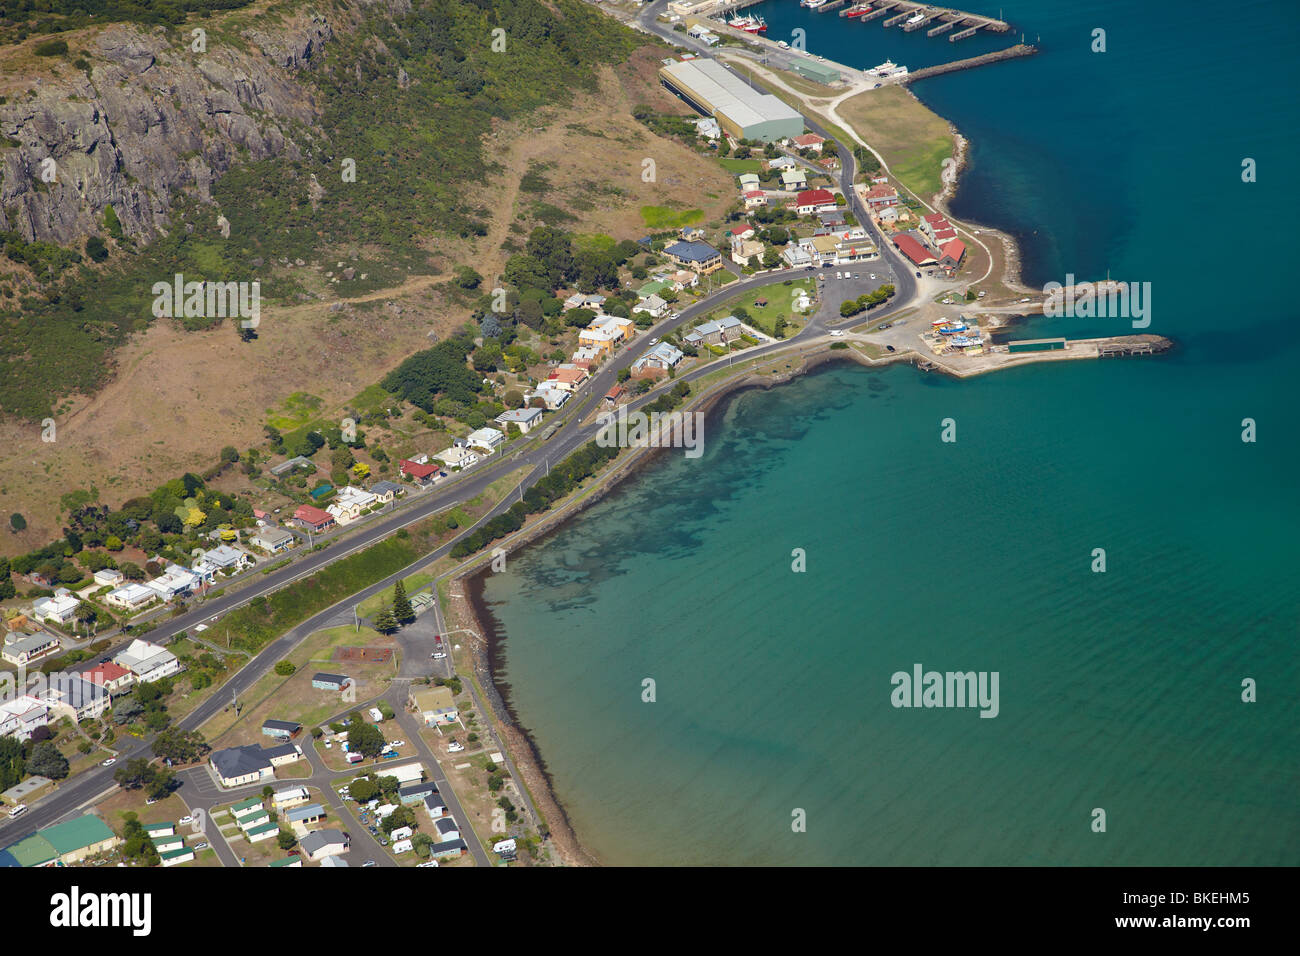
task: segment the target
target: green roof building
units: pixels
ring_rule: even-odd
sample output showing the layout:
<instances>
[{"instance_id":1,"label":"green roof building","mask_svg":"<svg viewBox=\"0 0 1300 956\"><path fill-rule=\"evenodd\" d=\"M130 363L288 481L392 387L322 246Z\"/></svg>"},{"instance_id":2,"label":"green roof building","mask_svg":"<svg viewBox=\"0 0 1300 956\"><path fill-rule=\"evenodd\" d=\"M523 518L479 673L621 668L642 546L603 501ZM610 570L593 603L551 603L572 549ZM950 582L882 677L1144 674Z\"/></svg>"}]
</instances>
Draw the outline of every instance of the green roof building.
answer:
<instances>
[{"instance_id":1,"label":"green roof building","mask_svg":"<svg viewBox=\"0 0 1300 956\"><path fill-rule=\"evenodd\" d=\"M66 865L73 864L117 846L122 840L99 818L90 812L79 818L45 828L6 849L10 857L23 867L33 867L60 863Z\"/></svg>"}]
</instances>

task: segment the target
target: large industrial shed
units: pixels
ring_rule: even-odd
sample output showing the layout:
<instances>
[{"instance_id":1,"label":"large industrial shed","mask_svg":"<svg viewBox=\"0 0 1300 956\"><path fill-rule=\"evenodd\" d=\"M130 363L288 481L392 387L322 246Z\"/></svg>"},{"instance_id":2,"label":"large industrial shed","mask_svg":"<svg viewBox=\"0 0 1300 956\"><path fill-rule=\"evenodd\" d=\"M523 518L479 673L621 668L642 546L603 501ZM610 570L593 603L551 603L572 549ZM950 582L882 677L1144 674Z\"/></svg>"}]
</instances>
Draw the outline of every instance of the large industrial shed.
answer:
<instances>
[{"instance_id":1,"label":"large industrial shed","mask_svg":"<svg viewBox=\"0 0 1300 956\"><path fill-rule=\"evenodd\" d=\"M662 84L701 113L714 116L723 130L734 137L769 142L801 135L804 128L802 116L776 96L757 92L713 60L697 59L664 65L659 72Z\"/></svg>"}]
</instances>

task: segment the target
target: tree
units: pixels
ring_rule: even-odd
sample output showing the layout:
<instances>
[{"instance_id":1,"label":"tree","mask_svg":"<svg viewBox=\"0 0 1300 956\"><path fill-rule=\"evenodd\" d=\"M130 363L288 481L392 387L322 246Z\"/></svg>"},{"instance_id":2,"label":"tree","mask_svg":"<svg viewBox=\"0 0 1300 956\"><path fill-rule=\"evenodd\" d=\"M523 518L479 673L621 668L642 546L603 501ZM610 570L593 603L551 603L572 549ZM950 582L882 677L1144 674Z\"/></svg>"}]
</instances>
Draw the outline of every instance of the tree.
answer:
<instances>
[{"instance_id":1,"label":"tree","mask_svg":"<svg viewBox=\"0 0 1300 956\"><path fill-rule=\"evenodd\" d=\"M379 787L371 778L360 778L352 781L349 787L349 794L359 803L365 803L379 795Z\"/></svg>"},{"instance_id":2,"label":"tree","mask_svg":"<svg viewBox=\"0 0 1300 956\"><path fill-rule=\"evenodd\" d=\"M508 389L503 396L503 403L509 408L513 409L522 407L524 401L522 393L517 389Z\"/></svg>"},{"instance_id":3,"label":"tree","mask_svg":"<svg viewBox=\"0 0 1300 956\"><path fill-rule=\"evenodd\" d=\"M631 376L631 372L629 368L625 367L619 369L617 373L617 381L621 383L626 382Z\"/></svg>"},{"instance_id":4,"label":"tree","mask_svg":"<svg viewBox=\"0 0 1300 956\"><path fill-rule=\"evenodd\" d=\"M212 750L198 731L185 731L173 728L164 731L158 735L153 744L153 751L156 756L177 763L193 763Z\"/></svg>"},{"instance_id":5,"label":"tree","mask_svg":"<svg viewBox=\"0 0 1300 956\"><path fill-rule=\"evenodd\" d=\"M237 463L240 459L240 455L236 448L230 445L223 447L220 453L220 460L225 463Z\"/></svg>"},{"instance_id":6,"label":"tree","mask_svg":"<svg viewBox=\"0 0 1300 956\"><path fill-rule=\"evenodd\" d=\"M347 727L349 750L359 752L368 757L376 757L383 750L387 743L382 732L375 726L368 723L358 714L354 714Z\"/></svg>"},{"instance_id":7,"label":"tree","mask_svg":"<svg viewBox=\"0 0 1300 956\"><path fill-rule=\"evenodd\" d=\"M373 624L376 630L384 634L390 634L395 632L398 628L398 623L391 608L385 603L377 613L374 619Z\"/></svg>"},{"instance_id":8,"label":"tree","mask_svg":"<svg viewBox=\"0 0 1300 956\"><path fill-rule=\"evenodd\" d=\"M280 849L288 851L297 845L297 839L291 831L281 829L277 836L277 843Z\"/></svg>"},{"instance_id":9,"label":"tree","mask_svg":"<svg viewBox=\"0 0 1300 956\"><path fill-rule=\"evenodd\" d=\"M404 583L401 579L394 584L393 606L392 611L394 619L398 624L405 625L415 620L416 615L407 596Z\"/></svg>"},{"instance_id":10,"label":"tree","mask_svg":"<svg viewBox=\"0 0 1300 956\"><path fill-rule=\"evenodd\" d=\"M289 676L293 674L296 669L295 665L291 662L287 660L281 660L274 665L274 671L277 675L284 676Z\"/></svg>"},{"instance_id":11,"label":"tree","mask_svg":"<svg viewBox=\"0 0 1300 956\"><path fill-rule=\"evenodd\" d=\"M18 513L13 513L10 517L10 525L12 532L16 533L26 529L27 523L24 517Z\"/></svg>"},{"instance_id":12,"label":"tree","mask_svg":"<svg viewBox=\"0 0 1300 956\"><path fill-rule=\"evenodd\" d=\"M90 236L86 242L86 254L95 262L102 262L106 260L109 254L108 249L102 238L98 236Z\"/></svg>"},{"instance_id":13,"label":"tree","mask_svg":"<svg viewBox=\"0 0 1300 956\"><path fill-rule=\"evenodd\" d=\"M75 619L83 625L88 632L90 628L90 623L96 621L98 617L98 610L96 606L87 601L81 601L77 606L74 612Z\"/></svg>"},{"instance_id":14,"label":"tree","mask_svg":"<svg viewBox=\"0 0 1300 956\"><path fill-rule=\"evenodd\" d=\"M29 774L44 776L54 780L61 780L69 774L69 762L52 742L46 741L35 746L26 762L26 769Z\"/></svg>"},{"instance_id":15,"label":"tree","mask_svg":"<svg viewBox=\"0 0 1300 956\"><path fill-rule=\"evenodd\" d=\"M114 778L119 785L125 789L139 789L154 779L154 769L147 759L141 757L128 760L125 764L119 766L114 773Z\"/></svg>"}]
</instances>

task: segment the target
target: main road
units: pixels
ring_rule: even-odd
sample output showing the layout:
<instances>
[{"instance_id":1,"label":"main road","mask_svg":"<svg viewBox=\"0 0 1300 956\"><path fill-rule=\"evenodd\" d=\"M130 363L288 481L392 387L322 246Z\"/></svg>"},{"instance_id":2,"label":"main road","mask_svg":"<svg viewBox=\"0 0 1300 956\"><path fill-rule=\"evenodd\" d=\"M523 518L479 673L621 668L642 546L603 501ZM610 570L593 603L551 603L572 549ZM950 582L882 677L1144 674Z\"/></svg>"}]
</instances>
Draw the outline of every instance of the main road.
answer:
<instances>
[{"instance_id":1,"label":"main road","mask_svg":"<svg viewBox=\"0 0 1300 956\"><path fill-rule=\"evenodd\" d=\"M374 521L326 549L305 555L238 591L206 600L202 605L161 623L148 637L162 642L311 574L342 557L375 544L404 527L484 493L494 481L518 469L528 469L516 492L508 493L473 526L409 566L319 612L264 647L216 692L177 724L181 729L195 730L250 687L308 635L325 627L353 622L352 606L387 589L419 567L448 555L456 542L505 510L554 465L595 437L601 423L580 424L585 408L594 406L618 380L617 375L644 350L627 348L593 376L554 421L560 428L550 441L520 440L518 452L507 449L485 465L460 474L403 508ZM66 782L16 820L0 822L0 846L9 845L84 808L114 786L113 768L95 767ZM919 289L907 263L876 233L852 186L858 166L850 150L838 143L841 164L840 185L857 220L874 235L884 261L890 262L897 294L873 314L873 321L913 304ZM742 278L652 326L637 342L661 336L735 297L809 273L781 269ZM791 338L745 349L743 360L804 348L831 330L862 323L862 316L843 321L827 300L824 289L820 308L801 331ZM719 369L713 361L665 383L627 404L630 412L648 403L679 381L690 381ZM116 762L151 754L152 736L120 747ZM651 21L645 29L681 46L678 36ZM859 272L879 267L874 259L855 264ZM829 140L831 136L806 116L806 125Z\"/></svg>"}]
</instances>

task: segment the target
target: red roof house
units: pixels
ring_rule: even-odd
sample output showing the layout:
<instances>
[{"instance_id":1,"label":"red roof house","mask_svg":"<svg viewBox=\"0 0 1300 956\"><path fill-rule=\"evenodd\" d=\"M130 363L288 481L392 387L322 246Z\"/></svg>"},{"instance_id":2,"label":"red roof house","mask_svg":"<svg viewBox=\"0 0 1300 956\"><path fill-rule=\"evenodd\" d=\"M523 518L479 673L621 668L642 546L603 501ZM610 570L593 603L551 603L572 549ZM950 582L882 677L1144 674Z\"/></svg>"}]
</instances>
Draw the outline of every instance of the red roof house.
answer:
<instances>
[{"instance_id":1,"label":"red roof house","mask_svg":"<svg viewBox=\"0 0 1300 956\"><path fill-rule=\"evenodd\" d=\"M130 684L134 679L132 672L110 661L99 665L92 669L83 673L84 679L105 689L111 691Z\"/></svg>"},{"instance_id":2,"label":"red roof house","mask_svg":"<svg viewBox=\"0 0 1300 956\"><path fill-rule=\"evenodd\" d=\"M313 506L304 504L299 506L294 512L293 519L305 529L317 532L323 531L335 524L334 517L327 512Z\"/></svg>"},{"instance_id":3,"label":"red roof house","mask_svg":"<svg viewBox=\"0 0 1300 956\"><path fill-rule=\"evenodd\" d=\"M819 188L805 191L798 193L795 202L796 210L800 215L818 211L826 207L835 208L835 196L828 190Z\"/></svg>"},{"instance_id":4,"label":"red roof house","mask_svg":"<svg viewBox=\"0 0 1300 956\"><path fill-rule=\"evenodd\" d=\"M893 238L894 245L915 264L919 266L932 265L937 261L920 243L910 236L906 235L898 235Z\"/></svg>"},{"instance_id":5,"label":"red roof house","mask_svg":"<svg viewBox=\"0 0 1300 956\"><path fill-rule=\"evenodd\" d=\"M864 194L868 205L873 208L897 204L899 200L897 192L894 188L886 184L878 184L873 186Z\"/></svg>"},{"instance_id":6,"label":"red roof house","mask_svg":"<svg viewBox=\"0 0 1300 956\"><path fill-rule=\"evenodd\" d=\"M797 148L813 148L820 151L825 139L816 134L809 133L794 137L792 141Z\"/></svg>"},{"instance_id":7,"label":"red roof house","mask_svg":"<svg viewBox=\"0 0 1300 956\"><path fill-rule=\"evenodd\" d=\"M437 478L441 473L441 468L437 463L422 464L403 459L400 463L400 472L413 478L419 483L423 484Z\"/></svg>"},{"instance_id":8,"label":"red roof house","mask_svg":"<svg viewBox=\"0 0 1300 956\"><path fill-rule=\"evenodd\" d=\"M942 246L941 251L940 264L947 266L955 267L959 266L965 254L966 248L964 243L958 239L953 239Z\"/></svg>"}]
</instances>

